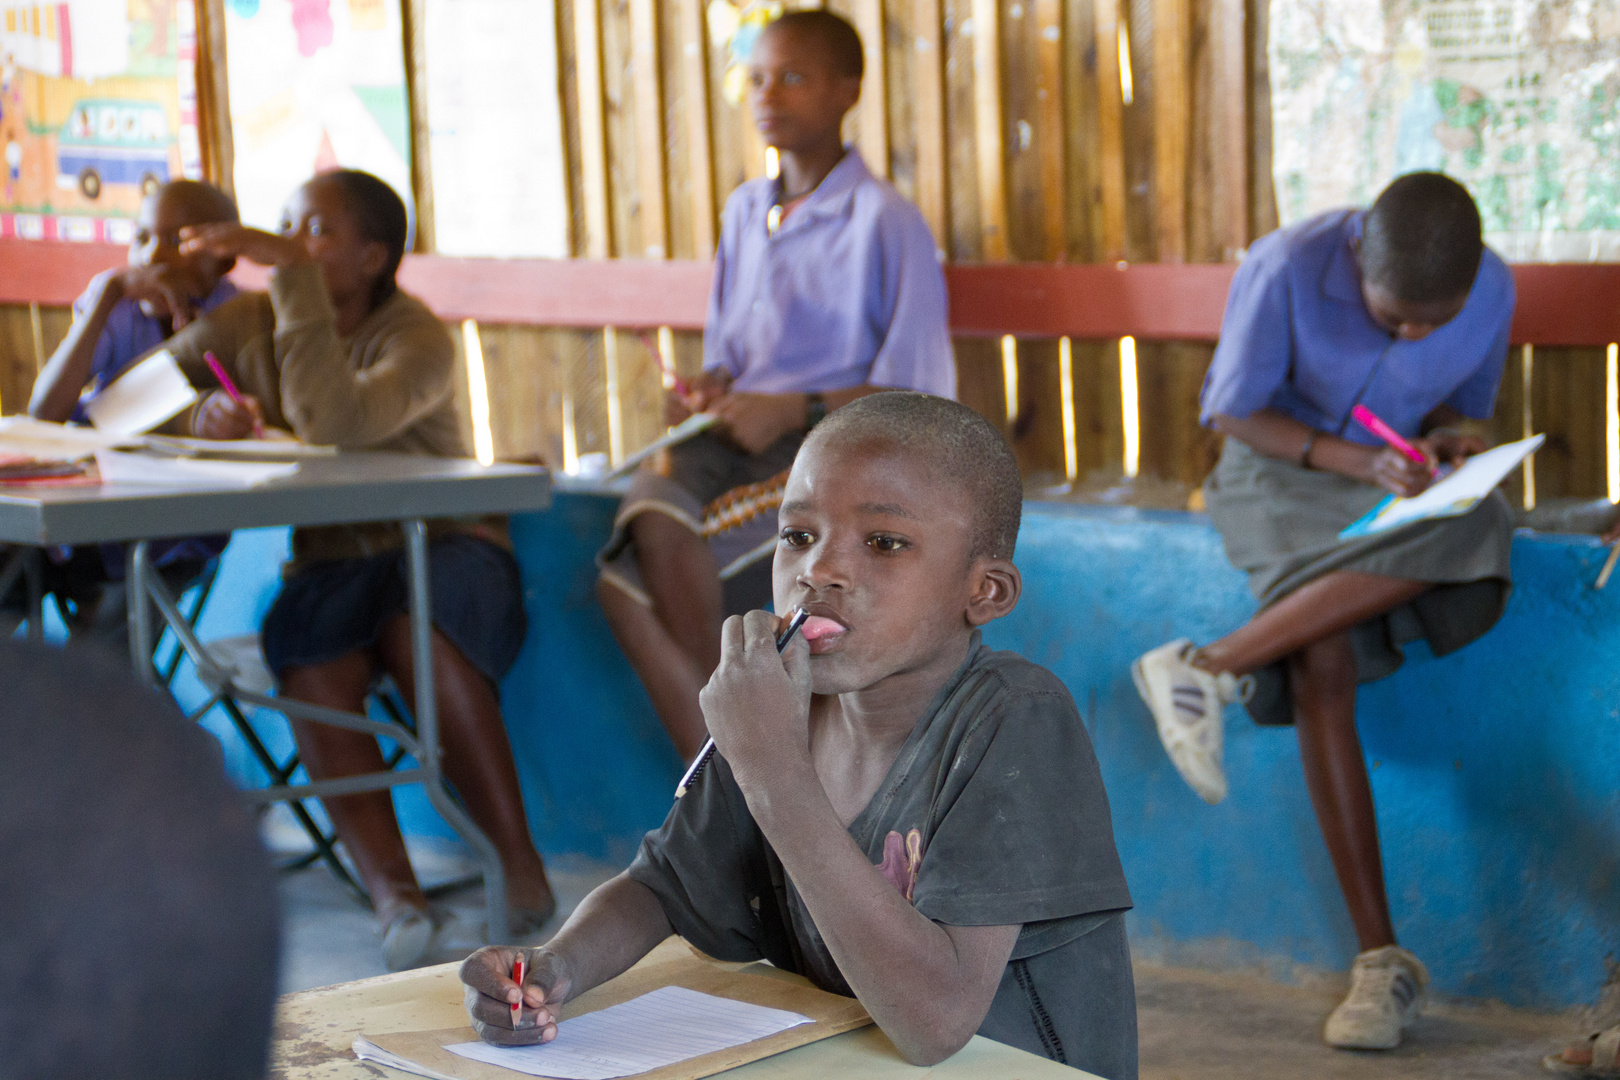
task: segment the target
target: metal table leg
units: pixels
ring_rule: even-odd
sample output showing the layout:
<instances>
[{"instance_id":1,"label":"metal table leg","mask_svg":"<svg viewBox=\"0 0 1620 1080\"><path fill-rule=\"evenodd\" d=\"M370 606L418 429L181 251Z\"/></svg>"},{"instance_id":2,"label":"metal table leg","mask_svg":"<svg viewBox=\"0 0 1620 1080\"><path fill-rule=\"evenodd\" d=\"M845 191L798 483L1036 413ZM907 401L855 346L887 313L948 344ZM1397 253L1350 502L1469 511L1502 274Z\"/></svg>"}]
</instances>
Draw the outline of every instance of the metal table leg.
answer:
<instances>
[{"instance_id":1,"label":"metal table leg","mask_svg":"<svg viewBox=\"0 0 1620 1080\"><path fill-rule=\"evenodd\" d=\"M153 663L153 647L150 606L148 602L148 578L153 573L149 556L149 543L143 540L129 545L126 558L126 597L131 659L137 677L147 684L156 685L157 673Z\"/></svg>"},{"instance_id":2,"label":"metal table leg","mask_svg":"<svg viewBox=\"0 0 1620 1080\"><path fill-rule=\"evenodd\" d=\"M415 690L415 710L419 748L418 763L423 773L423 784L431 804L476 852L483 865L490 942L500 944L509 941L505 873L496 848L449 795L442 781L435 681L432 664L432 624L426 524L421 518L401 523L406 544Z\"/></svg>"}]
</instances>

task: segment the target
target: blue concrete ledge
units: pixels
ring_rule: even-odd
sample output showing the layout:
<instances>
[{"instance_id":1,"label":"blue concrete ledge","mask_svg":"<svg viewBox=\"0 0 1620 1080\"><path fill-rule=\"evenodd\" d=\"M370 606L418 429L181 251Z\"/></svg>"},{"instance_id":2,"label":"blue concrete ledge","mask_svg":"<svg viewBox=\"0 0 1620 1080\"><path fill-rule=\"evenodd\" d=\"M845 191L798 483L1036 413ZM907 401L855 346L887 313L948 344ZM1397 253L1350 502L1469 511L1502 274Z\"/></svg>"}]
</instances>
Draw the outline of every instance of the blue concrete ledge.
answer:
<instances>
[{"instance_id":1,"label":"blue concrete ledge","mask_svg":"<svg viewBox=\"0 0 1620 1080\"><path fill-rule=\"evenodd\" d=\"M1515 590L1505 620L1479 643L1442 660L1414 648L1400 673L1360 693L1361 730L1378 803L1391 905L1400 936L1430 966L1438 990L1555 1009L1594 1001L1605 978L1604 960L1620 953L1620 619L1620 588L1591 589L1605 552L1591 539L1519 536L1514 545ZM1228 712L1227 766L1233 794L1220 807L1207 807L1186 788L1163 755L1127 671L1136 654L1176 636L1206 641L1238 625L1255 609L1242 577L1225 562L1215 530L1198 515L1029 504L1017 554L1027 590L1017 611L987 633L995 647L1015 649L1054 670L1074 692L1097 746L1113 807L1116 837L1137 906L1130 923L1138 951L1182 962L1257 965L1284 976L1298 968L1344 971L1356 944L1305 792L1293 731L1256 728L1239 708ZM551 511L513 521L532 628L502 697L536 835L545 853L627 861L640 835L666 813L679 766L638 683L619 654L594 602L592 554L609 532L613 503L601 496L562 493ZM285 531L239 533L228 552L220 591L204 619L205 637L251 631L273 595ZM418 792L397 796L409 832L444 833ZM244 783L256 772L239 743L226 737L228 761ZM279 738L284 724L267 717L260 727Z\"/></svg>"}]
</instances>

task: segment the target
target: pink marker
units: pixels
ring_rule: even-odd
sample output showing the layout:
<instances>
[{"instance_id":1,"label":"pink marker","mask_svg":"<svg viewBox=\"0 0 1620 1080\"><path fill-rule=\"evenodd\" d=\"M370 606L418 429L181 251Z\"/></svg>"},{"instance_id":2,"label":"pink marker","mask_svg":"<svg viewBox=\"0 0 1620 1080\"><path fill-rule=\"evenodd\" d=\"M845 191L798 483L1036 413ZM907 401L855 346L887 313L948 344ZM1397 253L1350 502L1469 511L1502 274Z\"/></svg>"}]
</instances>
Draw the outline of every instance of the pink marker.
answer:
<instances>
[{"instance_id":1,"label":"pink marker","mask_svg":"<svg viewBox=\"0 0 1620 1080\"><path fill-rule=\"evenodd\" d=\"M1364 405L1358 404L1351 410L1351 415L1356 421L1383 440L1394 449L1416 463L1430 465L1428 458Z\"/></svg>"},{"instance_id":2,"label":"pink marker","mask_svg":"<svg viewBox=\"0 0 1620 1080\"><path fill-rule=\"evenodd\" d=\"M245 405L243 397L224 367L212 351L206 351L204 355L205 361L209 368L231 399L239 405ZM254 436L262 439L264 432L262 423L255 419L254 426Z\"/></svg>"}]
</instances>

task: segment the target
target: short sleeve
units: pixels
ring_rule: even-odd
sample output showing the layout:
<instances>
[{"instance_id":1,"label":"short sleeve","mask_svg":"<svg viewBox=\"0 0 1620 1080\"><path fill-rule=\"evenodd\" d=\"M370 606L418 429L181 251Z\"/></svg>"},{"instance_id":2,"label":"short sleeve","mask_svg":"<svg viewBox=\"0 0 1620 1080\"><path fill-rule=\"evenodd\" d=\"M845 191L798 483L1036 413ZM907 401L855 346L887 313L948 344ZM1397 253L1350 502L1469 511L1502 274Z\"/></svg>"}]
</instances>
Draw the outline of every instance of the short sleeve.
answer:
<instances>
[{"instance_id":1,"label":"short sleeve","mask_svg":"<svg viewBox=\"0 0 1620 1080\"><path fill-rule=\"evenodd\" d=\"M1114 842L1110 812L1095 753L1072 698L1055 677L1041 670L1042 682L999 692L986 716L965 736L953 755L952 771L971 769L929 838L920 864L913 898L916 908L931 919L950 925L1002 925L1027 924L1128 908L1131 900Z\"/></svg>"},{"instance_id":2,"label":"short sleeve","mask_svg":"<svg viewBox=\"0 0 1620 1080\"><path fill-rule=\"evenodd\" d=\"M626 874L653 891L675 932L699 950L718 959L733 962L757 961L765 956L759 941L759 906L769 881L760 882L757 854L762 851L762 841L748 842L759 833L725 762L717 755L685 797L676 801L661 828L647 834Z\"/></svg>"},{"instance_id":3,"label":"short sleeve","mask_svg":"<svg viewBox=\"0 0 1620 1080\"><path fill-rule=\"evenodd\" d=\"M1290 290L1285 252L1258 245L1236 272L1228 296L1216 350L1201 393L1201 423L1209 426L1218 415L1244 418L1267 406L1288 375L1292 359Z\"/></svg>"},{"instance_id":4,"label":"short sleeve","mask_svg":"<svg viewBox=\"0 0 1620 1080\"><path fill-rule=\"evenodd\" d=\"M1487 252L1480 273L1481 294L1478 307L1482 317L1494 320L1494 329L1481 336L1486 342L1479 365L1447 398L1445 404L1467 417L1484 420L1493 415L1510 343L1511 319L1516 297L1511 273L1494 253ZM1476 306L1472 297L1469 306Z\"/></svg>"},{"instance_id":5,"label":"short sleeve","mask_svg":"<svg viewBox=\"0 0 1620 1080\"><path fill-rule=\"evenodd\" d=\"M955 361L949 332L946 285L931 232L919 213L908 204L889 209L881 218L879 251L886 263L878 279L884 282L885 325L866 383L878 386L916 390L953 399L956 391Z\"/></svg>"}]
</instances>

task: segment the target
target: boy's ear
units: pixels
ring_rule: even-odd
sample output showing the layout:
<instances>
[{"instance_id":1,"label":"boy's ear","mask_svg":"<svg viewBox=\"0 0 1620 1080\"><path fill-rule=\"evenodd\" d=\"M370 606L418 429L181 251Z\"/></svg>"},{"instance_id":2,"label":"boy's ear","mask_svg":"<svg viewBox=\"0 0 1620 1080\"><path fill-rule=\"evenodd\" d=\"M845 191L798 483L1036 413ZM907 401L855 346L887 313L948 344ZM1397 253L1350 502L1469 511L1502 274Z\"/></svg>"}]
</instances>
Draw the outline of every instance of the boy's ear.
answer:
<instances>
[{"instance_id":1,"label":"boy's ear","mask_svg":"<svg viewBox=\"0 0 1620 1080\"><path fill-rule=\"evenodd\" d=\"M1017 606L1022 590L1021 573L1010 559L994 557L982 557L974 561L971 573L972 587L965 615L970 626L979 627L1008 614Z\"/></svg>"}]
</instances>

